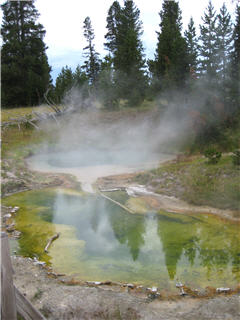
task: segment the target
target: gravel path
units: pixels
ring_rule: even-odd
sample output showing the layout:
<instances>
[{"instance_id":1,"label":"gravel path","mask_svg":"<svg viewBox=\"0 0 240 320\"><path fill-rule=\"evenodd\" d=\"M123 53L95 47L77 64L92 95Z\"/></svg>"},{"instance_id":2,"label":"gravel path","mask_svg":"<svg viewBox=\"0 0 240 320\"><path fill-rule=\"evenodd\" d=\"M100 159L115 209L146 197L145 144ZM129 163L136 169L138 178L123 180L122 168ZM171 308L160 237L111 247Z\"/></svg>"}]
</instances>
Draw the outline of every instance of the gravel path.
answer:
<instances>
[{"instance_id":1,"label":"gravel path","mask_svg":"<svg viewBox=\"0 0 240 320\"><path fill-rule=\"evenodd\" d=\"M238 320L240 317L240 290L238 294L208 298L199 298L181 297L171 300L161 300L161 298L151 301L148 300L147 295L139 294L133 294L125 288L107 286L95 287L91 287L84 285L68 285L61 283L59 279L49 277L46 270L29 259L20 257L12 257L13 268L15 272L14 281L16 286L33 304L48 319L54 320L97 319L121 319L132 320L136 319L153 320L222 320Z\"/></svg>"}]
</instances>

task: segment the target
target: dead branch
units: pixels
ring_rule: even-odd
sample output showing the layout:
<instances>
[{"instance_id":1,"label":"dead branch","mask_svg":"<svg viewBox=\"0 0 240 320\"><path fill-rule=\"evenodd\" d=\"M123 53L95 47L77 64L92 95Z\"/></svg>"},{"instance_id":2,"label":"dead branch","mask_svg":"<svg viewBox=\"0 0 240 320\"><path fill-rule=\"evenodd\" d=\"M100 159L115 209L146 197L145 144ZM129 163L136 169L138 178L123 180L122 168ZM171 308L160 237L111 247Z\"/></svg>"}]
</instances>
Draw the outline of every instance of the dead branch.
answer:
<instances>
[{"instance_id":1,"label":"dead branch","mask_svg":"<svg viewBox=\"0 0 240 320\"><path fill-rule=\"evenodd\" d=\"M9 118L10 121L8 121L1 123L1 126L3 130L7 128L9 126L13 125L17 125L20 132L21 126L22 124L27 123L31 124L33 126L38 130L41 129L33 122L35 122L38 120L35 118L28 119L29 115L26 115L24 118L23 116L16 118Z\"/></svg>"},{"instance_id":2,"label":"dead branch","mask_svg":"<svg viewBox=\"0 0 240 320\"><path fill-rule=\"evenodd\" d=\"M40 129L37 125L32 122L33 121L28 120L27 122L31 124L33 126L38 130L40 130Z\"/></svg>"},{"instance_id":3,"label":"dead branch","mask_svg":"<svg viewBox=\"0 0 240 320\"><path fill-rule=\"evenodd\" d=\"M56 114L62 113L61 109L54 103L47 97L49 96L47 96L50 90L50 88L48 88L46 92L45 91L44 96L45 100L50 108L53 109Z\"/></svg>"},{"instance_id":4,"label":"dead branch","mask_svg":"<svg viewBox=\"0 0 240 320\"><path fill-rule=\"evenodd\" d=\"M44 250L47 254L48 253L48 249L54 240L58 239L60 235L60 233L55 234L53 237L50 238Z\"/></svg>"},{"instance_id":5,"label":"dead branch","mask_svg":"<svg viewBox=\"0 0 240 320\"><path fill-rule=\"evenodd\" d=\"M131 213L131 214L135 212L133 211L122 204L105 195L99 191L99 194L103 197L110 201L119 206L129 213Z\"/></svg>"},{"instance_id":6,"label":"dead branch","mask_svg":"<svg viewBox=\"0 0 240 320\"><path fill-rule=\"evenodd\" d=\"M55 116L53 112L51 115L57 124L58 126L59 124L59 122Z\"/></svg>"}]
</instances>

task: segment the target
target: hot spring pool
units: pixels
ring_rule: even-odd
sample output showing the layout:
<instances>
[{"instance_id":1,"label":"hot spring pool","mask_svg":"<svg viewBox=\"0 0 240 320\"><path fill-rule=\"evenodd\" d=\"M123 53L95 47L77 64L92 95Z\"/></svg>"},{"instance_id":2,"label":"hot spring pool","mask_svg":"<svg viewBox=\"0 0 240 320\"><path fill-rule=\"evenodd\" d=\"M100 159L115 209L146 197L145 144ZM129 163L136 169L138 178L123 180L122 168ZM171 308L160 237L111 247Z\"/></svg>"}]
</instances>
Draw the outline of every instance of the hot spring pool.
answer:
<instances>
[{"instance_id":1,"label":"hot spring pool","mask_svg":"<svg viewBox=\"0 0 240 320\"><path fill-rule=\"evenodd\" d=\"M95 194L91 195L72 190L58 189L46 189L42 190L24 192L2 199L3 204L7 206L19 206L20 208L16 216L16 229L22 232L21 238L12 245L19 255L31 257L35 256L51 265L56 272L63 273L79 279L93 281L102 281L106 280L136 283L149 286L154 285L169 291L174 287L177 279L194 288L210 286L236 286L240 279L240 240L239 225L224 221L214 216L203 214L188 215L162 212L149 212L145 214L131 214L113 203ZM128 196L123 192L113 192L110 196L123 204L128 200ZM44 251L48 239L59 231L61 236L51 244L48 255Z\"/></svg>"}]
</instances>

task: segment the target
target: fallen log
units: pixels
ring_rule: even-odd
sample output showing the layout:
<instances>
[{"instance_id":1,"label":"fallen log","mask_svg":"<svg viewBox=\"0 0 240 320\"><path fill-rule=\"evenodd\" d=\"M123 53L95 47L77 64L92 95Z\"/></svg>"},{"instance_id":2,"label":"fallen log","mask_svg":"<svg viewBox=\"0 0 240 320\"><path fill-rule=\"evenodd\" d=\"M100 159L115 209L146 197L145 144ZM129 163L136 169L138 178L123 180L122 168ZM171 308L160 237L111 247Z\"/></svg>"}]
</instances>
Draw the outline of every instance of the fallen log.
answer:
<instances>
[{"instance_id":1,"label":"fallen log","mask_svg":"<svg viewBox=\"0 0 240 320\"><path fill-rule=\"evenodd\" d=\"M103 197L110 201L119 206L129 213L136 213L122 204L105 195L99 191L99 194Z\"/></svg>"},{"instance_id":2,"label":"fallen log","mask_svg":"<svg viewBox=\"0 0 240 320\"><path fill-rule=\"evenodd\" d=\"M103 189L99 189L101 193L102 192L111 192L120 191L124 191L127 189L124 187L114 187L116 188Z\"/></svg>"},{"instance_id":3,"label":"fallen log","mask_svg":"<svg viewBox=\"0 0 240 320\"><path fill-rule=\"evenodd\" d=\"M1 123L1 126L2 130L3 130L10 126L18 126L19 132L21 129L21 125L25 124L27 123L32 125L35 129L40 130L40 129L36 124L36 123L38 119L31 117L32 118L28 118L29 114L28 113L25 117L21 116L23 117L14 118L10 118L10 121L6 121Z\"/></svg>"},{"instance_id":4,"label":"fallen log","mask_svg":"<svg viewBox=\"0 0 240 320\"><path fill-rule=\"evenodd\" d=\"M53 237L50 238L44 250L47 254L48 253L48 249L54 240L58 239L60 235L60 233L55 234Z\"/></svg>"}]
</instances>

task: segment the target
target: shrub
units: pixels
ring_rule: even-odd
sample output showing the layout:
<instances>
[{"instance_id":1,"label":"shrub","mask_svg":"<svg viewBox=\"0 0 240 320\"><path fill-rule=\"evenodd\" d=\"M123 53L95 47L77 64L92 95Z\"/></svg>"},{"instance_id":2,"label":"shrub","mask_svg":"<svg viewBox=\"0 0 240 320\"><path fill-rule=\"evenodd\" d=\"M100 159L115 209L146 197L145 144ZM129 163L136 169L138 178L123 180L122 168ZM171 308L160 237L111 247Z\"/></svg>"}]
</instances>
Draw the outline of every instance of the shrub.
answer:
<instances>
[{"instance_id":1,"label":"shrub","mask_svg":"<svg viewBox=\"0 0 240 320\"><path fill-rule=\"evenodd\" d=\"M207 159L208 157L208 163L213 164L217 164L219 161L222 155L222 153L218 151L214 148L207 148L209 149L205 150L204 155Z\"/></svg>"},{"instance_id":2,"label":"shrub","mask_svg":"<svg viewBox=\"0 0 240 320\"><path fill-rule=\"evenodd\" d=\"M238 165L239 167L240 163L240 150L236 150L233 152L232 161L234 165Z\"/></svg>"}]
</instances>

